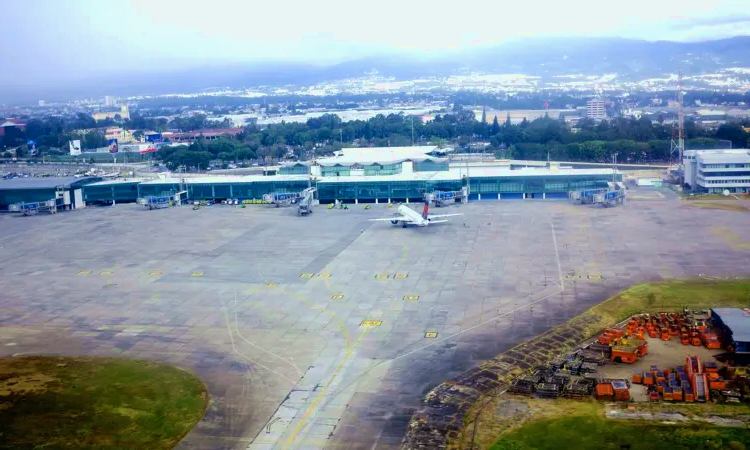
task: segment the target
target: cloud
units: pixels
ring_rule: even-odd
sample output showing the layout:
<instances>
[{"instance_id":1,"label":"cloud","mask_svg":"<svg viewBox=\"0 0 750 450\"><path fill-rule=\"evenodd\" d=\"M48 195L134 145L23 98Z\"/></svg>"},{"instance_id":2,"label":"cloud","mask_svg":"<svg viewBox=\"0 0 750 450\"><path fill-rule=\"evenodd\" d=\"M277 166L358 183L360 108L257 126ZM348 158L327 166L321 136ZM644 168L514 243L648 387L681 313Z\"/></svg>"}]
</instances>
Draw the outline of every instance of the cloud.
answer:
<instances>
[{"instance_id":1,"label":"cloud","mask_svg":"<svg viewBox=\"0 0 750 450\"><path fill-rule=\"evenodd\" d=\"M687 30L700 27L711 27L723 25L731 25L748 24L748 31L750 31L750 14L746 15L736 15L717 17L693 18L673 23L669 28L681 30Z\"/></svg>"}]
</instances>

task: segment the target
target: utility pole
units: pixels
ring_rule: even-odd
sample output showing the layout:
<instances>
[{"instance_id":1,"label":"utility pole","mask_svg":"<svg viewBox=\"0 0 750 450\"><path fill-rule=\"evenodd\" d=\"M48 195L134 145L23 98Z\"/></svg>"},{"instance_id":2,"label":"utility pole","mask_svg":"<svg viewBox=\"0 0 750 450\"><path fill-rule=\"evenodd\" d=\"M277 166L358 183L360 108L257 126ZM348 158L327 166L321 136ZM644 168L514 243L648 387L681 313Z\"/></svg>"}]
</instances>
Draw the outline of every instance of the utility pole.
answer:
<instances>
[{"instance_id":1,"label":"utility pole","mask_svg":"<svg viewBox=\"0 0 750 450\"><path fill-rule=\"evenodd\" d=\"M616 183L616 174L617 172L616 161L618 153L613 153L612 157L613 159L613 183Z\"/></svg>"},{"instance_id":2,"label":"utility pole","mask_svg":"<svg viewBox=\"0 0 750 450\"><path fill-rule=\"evenodd\" d=\"M680 70L678 73L678 109L679 131L678 140L679 156L678 167L682 168L679 172L680 187L681 189L685 182L684 177L685 168L683 164L683 155L685 142L684 129L683 95L682 84L682 74Z\"/></svg>"}]
</instances>

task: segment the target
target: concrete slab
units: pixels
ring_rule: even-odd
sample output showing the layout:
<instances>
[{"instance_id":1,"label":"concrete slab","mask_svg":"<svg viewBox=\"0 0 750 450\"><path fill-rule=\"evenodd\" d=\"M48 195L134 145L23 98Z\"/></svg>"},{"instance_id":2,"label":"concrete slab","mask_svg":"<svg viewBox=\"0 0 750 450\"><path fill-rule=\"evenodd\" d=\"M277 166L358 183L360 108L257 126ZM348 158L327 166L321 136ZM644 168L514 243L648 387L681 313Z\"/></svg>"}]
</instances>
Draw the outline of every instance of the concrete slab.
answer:
<instances>
[{"instance_id":1,"label":"concrete slab","mask_svg":"<svg viewBox=\"0 0 750 450\"><path fill-rule=\"evenodd\" d=\"M149 212L130 204L27 218L0 216L2 259L0 263L0 355L31 353L119 355L170 362L198 373L207 383L212 400L205 419L181 442L180 448L396 448L410 417L431 387L567 319L633 283L683 276L717 277L747 275L750 269L750 232L747 213L685 207L667 193L663 198L634 201L620 207L606 209L549 201L478 202L450 209L466 213L461 219L430 227L405 229L367 220L391 214L385 206L339 210L318 209L310 217L298 218L292 209L211 207L198 210L180 207Z\"/></svg>"}]
</instances>

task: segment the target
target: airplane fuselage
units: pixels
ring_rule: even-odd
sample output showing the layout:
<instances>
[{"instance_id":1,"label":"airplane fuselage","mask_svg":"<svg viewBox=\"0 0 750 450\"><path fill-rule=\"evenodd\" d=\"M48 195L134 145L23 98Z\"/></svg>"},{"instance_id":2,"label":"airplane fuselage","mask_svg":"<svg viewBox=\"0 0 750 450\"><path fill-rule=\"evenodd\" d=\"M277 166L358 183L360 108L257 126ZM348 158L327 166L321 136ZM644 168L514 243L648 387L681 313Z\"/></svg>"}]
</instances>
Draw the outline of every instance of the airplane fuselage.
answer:
<instances>
[{"instance_id":1,"label":"airplane fuselage","mask_svg":"<svg viewBox=\"0 0 750 450\"><path fill-rule=\"evenodd\" d=\"M397 212L403 216L407 217L411 220L409 222L396 219L392 222L397 225L400 221L404 227L409 223L414 225L423 227L429 225L429 221L424 217L412 209L405 205L399 205Z\"/></svg>"}]
</instances>

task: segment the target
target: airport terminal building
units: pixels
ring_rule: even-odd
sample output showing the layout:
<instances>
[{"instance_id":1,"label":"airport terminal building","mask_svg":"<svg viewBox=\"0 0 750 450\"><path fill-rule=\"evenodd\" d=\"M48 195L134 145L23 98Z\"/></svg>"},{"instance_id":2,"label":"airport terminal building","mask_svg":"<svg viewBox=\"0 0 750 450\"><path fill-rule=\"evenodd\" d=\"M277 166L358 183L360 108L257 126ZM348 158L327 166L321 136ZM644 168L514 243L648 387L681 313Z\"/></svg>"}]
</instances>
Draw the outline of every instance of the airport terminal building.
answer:
<instances>
[{"instance_id":1,"label":"airport terminal building","mask_svg":"<svg viewBox=\"0 0 750 450\"><path fill-rule=\"evenodd\" d=\"M730 193L750 193L750 150L744 149L734 150L686 150L683 155L683 162L685 170L685 183L690 185L692 189L704 192L720 194L726 191Z\"/></svg>"},{"instance_id":2,"label":"airport terminal building","mask_svg":"<svg viewBox=\"0 0 750 450\"><path fill-rule=\"evenodd\" d=\"M334 156L310 161L283 164L276 175L173 177L143 181L106 181L88 185L84 191L84 201L101 203L131 201L141 197L187 191L190 200L261 199L264 194L298 192L308 187L317 187L317 200L324 204L338 201L348 203L421 202L424 194L436 191L456 191L467 185L471 200L548 199L564 199L571 190L607 187L607 182L622 181L622 175L610 168L574 169L556 164L542 167L509 161L451 163L444 153L433 147L345 148Z\"/></svg>"}]
</instances>

